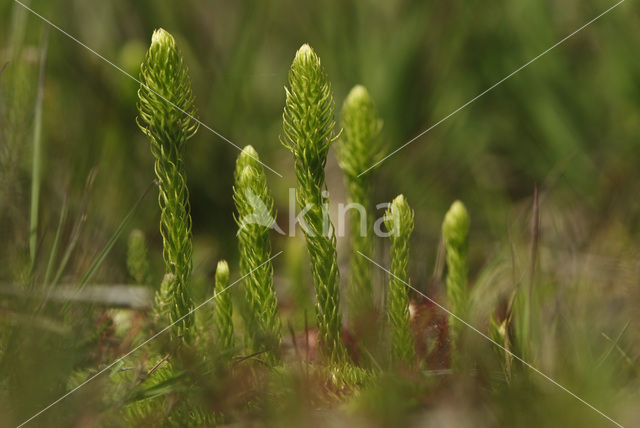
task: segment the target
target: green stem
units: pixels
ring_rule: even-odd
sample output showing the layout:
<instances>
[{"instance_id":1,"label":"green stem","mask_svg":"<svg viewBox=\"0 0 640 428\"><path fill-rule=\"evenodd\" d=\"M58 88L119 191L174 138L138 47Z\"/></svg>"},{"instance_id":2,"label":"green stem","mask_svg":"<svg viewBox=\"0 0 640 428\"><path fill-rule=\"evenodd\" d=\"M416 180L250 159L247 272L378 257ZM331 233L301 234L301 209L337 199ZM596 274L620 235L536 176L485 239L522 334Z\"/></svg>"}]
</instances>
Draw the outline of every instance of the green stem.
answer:
<instances>
[{"instance_id":1,"label":"green stem","mask_svg":"<svg viewBox=\"0 0 640 428\"><path fill-rule=\"evenodd\" d=\"M246 146L236 161L234 193L234 200L237 212L238 236L241 272L245 279L244 291L247 307L243 313L253 351L257 352L267 350L271 360L275 363L281 342L281 321L279 316L278 301L273 282L273 267L270 261L271 255L270 230L275 224L273 202L266 180L266 176L257 152L250 146Z\"/></svg>"},{"instance_id":2,"label":"green stem","mask_svg":"<svg viewBox=\"0 0 640 428\"><path fill-rule=\"evenodd\" d=\"M411 364L415 358L415 345L410 323L409 298L407 286L409 282L407 273L409 257L410 237L414 227L414 214L403 195L400 195L394 199L385 216L385 224L390 233L391 245L391 274L389 279L388 302L387 312L390 325L390 330L393 361Z\"/></svg>"},{"instance_id":3,"label":"green stem","mask_svg":"<svg viewBox=\"0 0 640 428\"><path fill-rule=\"evenodd\" d=\"M30 221L29 232L29 249L31 268L33 270L35 264L38 235L37 237L39 209L39 199L41 186L42 166L42 107L44 92L44 84L47 49L47 38L45 33L41 50L40 63L40 74L35 106L32 164L31 195Z\"/></svg>"},{"instance_id":4,"label":"green stem","mask_svg":"<svg viewBox=\"0 0 640 428\"><path fill-rule=\"evenodd\" d=\"M334 104L330 86L325 72L317 55L308 45L303 45L297 52L290 69L283 120L284 137L281 142L293 153L298 186L296 199L299 207L304 210L302 227L311 261L312 273L317 300L316 307L316 314L320 340L325 357L334 364L346 362L346 350L342 341L342 323L340 309L339 273L338 269L335 232L327 214L328 200L323 194L325 183L324 169L329 148L336 139L333 135L334 121Z\"/></svg>"},{"instance_id":5,"label":"green stem","mask_svg":"<svg viewBox=\"0 0 640 428\"><path fill-rule=\"evenodd\" d=\"M214 292L216 296L214 315L214 325L218 344L222 353L226 352L233 349L235 344L233 321L233 310L231 294L225 291L229 284L229 268L225 259L218 262L215 277L215 285Z\"/></svg>"},{"instance_id":6,"label":"green stem","mask_svg":"<svg viewBox=\"0 0 640 428\"><path fill-rule=\"evenodd\" d=\"M181 320L176 327L177 335L182 336L188 341L189 328L193 322L193 317L181 318L191 311L192 303L187 289L191 274L192 244L190 206L183 159L184 143L197 132L198 124L194 118L195 110L188 71L172 36L160 28L153 34L151 46L141 67L138 111L139 109L138 125L149 138L151 151L155 159L154 168L159 186L158 200L161 213L160 229L163 240L163 254L166 276L164 295L159 301L169 305L169 318L172 323Z\"/></svg>"},{"instance_id":7,"label":"green stem","mask_svg":"<svg viewBox=\"0 0 640 428\"><path fill-rule=\"evenodd\" d=\"M359 253L371 259L373 246L373 216L368 214L371 208L370 181L370 171L361 175L376 159L380 154L380 144L378 138L383 122L378 118L375 106L366 89L362 85L357 85L350 91L343 104L341 119L343 132L339 141L338 155L341 168L345 173L350 205L350 238L351 248L349 282L347 297L351 326L359 337L365 334L365 329L370 327L372 314L374 309L370 265ZM360 211L364 209L365 215Z\"/></svg>"},{"instance_id":8,"label":"green stem","mask_svg":"<svg viewBox=\"0 0 640 428\"><path fill-rule=\"evenodd\" d=\"M446 288L451 307L452 313L463 320L467 318L469 296L467 284L468 264L467 260L468 244L468 234L470 222L469 216L465 206L459 201L455 201L446 214L443 222L442 229L446 251L447 276L446 281ZM449 330L452 364L454 368L459 367L461 359L460 338L463 326L456 317L449 315Z\"/></svg>"}]
</instances>

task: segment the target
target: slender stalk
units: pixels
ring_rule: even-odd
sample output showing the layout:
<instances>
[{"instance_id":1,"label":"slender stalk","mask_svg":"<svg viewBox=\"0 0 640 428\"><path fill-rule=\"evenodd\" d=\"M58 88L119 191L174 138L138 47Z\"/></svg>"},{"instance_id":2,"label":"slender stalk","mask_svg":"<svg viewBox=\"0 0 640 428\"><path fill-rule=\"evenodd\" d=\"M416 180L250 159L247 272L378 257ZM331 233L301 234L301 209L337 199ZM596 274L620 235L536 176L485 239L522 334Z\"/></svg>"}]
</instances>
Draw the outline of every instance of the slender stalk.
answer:
<instances>
[{"instance_id":1,"label":"slender stalk","mask_svg":"<svg viewBox=\"0 0 640 428\"><path fill-rule=\"evenodd\" d=\"M539 195L537 184L534 188L531 227L531 243L530 248L529 271L526 294L526 301L524 319L523 335L521 338L521 349L523 357L527 357L530 353L530 345L533 334L533 329L532 318L534 313L532 308L534 295L534 284L538 252L538 247L540 236L540 228Z\"/></svg>"},{"instance_id":2,"label":"slender stalk","mask_svg":"<svg viewBox=\"0 0 640 428\"><path fill-rule=\"evenodd\" d=\"M390 232L391 246L391 274L389 280L387 311L390 326L392 361L410 364L415 360L415 345L410 323L409 302L408 290L405 284L409 283L407 271L409 258L410 237L414 227L414 214L403 195L400 195L394 199L385 216L385 225Z\"/></svg>"},{"instance_id":3,"label":"slender stalk","mask_svg":"<svg viewBox=\"0 0 640 428\"><path fill-rule=\"evenodd\" d=\"M40 62L39 81L35 106L33 142L32 165L31 196L29 235L29 249L31 268L32 270L35 263L38 237L37 234L38 227L39 205L42 170L42 107L44 92L44 84L47 49L47 33L45 32L43 38L43 45L41 49Z\"/></svg>"},{"instance_id":4,"label":"slender stalk","mask_svg":"<svg viewBox=\"0 0 640 428\"><path fill-rule=\"evenodd\" d=\"M316 306L316 314L320 340L325 358L335 364L346 361L346 352L341 336L341 324L339 278L336 247L336 239L333 227L327 213L328 199L323 193L325 182L324 169L329 148L336 138L333 134L334 124L334 103L329 82L318 57L309 45L304 44L297 52L290 68L283 119L284 136L281 143L292 152L295 162L295 170L298 184L296 196L298 205L303 211L301 226L305 235L308 250L311 260L312 273L317 301Z\"/></svg>"},{"instance_id":5,"label":"slender stalk","mask_svg":"<svg viewBox=\"0 0 640 428\"><path fill-rule=\"evenodd\" d=\"M237 159L235 172L234 199L237 212L236 221L239 228L237 236L239 245L241 273L246 276L244 290L247 308L244 314L250 341L254 352L267 350L271 357L275 357L281 342L281 321L279 315L278 303L273 281L273 267L271 261L271 246L268 234L275 223L274 214L274 202L268 188L265 174L257 153L252 146L246 146Z\"/></svg>"},{"instance_id":6,"label":"slender stalk","mask_svg":"<svg viewBox=\"0 0 640 428\"><path fill-rule=\"evenodd\" d=\"M370 169L366 174L358 175L375 162L380 155L380 144L377 138L382 127L382 122L379 118L373 101L365 87L357 84L349 93L343 104L341 118L343 132L339 141L338 157L340 165L345 174L349 197L350 211L350 240L351 248L349 280L349 286L347 290L347 301L351 324L359 334L363 324L369 324L371 314L373 310L373 293L370 266L366 259L358 255L361 253L370 259L373 248L373 216L367 213L371 212Z\"/></svg>"},{"instance_id":7,"label":"slender stalk","mask_svg":"<svg viewBox=\"0 0 640 428\"><path fill-rule=\"evenodd\" d=\"M64 199L62 205L57 226L55 235L54 240L52 244L46 269L43 283L47 288L49 285L49 280L51 276L54 264L56 259L63 227L64 223L66 219L67 211L67 204L66 199Z\"/></svg>"},{"instance_id":8,"label":"slender stalk","mask_svg":"<svg viewBox=\"0 0 640 428\"><path fill-rule=\"evenodd\" d=\"M131 209L123 219L110 238L93 260L91 264L85 273L81 278L76 288L76 293L79 295L86 286L101 265L102 264L122 233L128 225L141 203L152 188L152 183L138 199ZM70 306L70 302L66 302L61 311L66 312Z\"/></svg>"},{"instance_id":9,"label":"slender stalk","mask_svg":"<svg viewBox=\"0 0 640 428\"><path fill-rule=\"evenodd\" d=\"M442 230L446 251L446 261L447 269L446 288L451 307L451 312L462 319L466 319L468 310L468 300L469 300L467 283L468 267L467 257L468 247L468 234L470 223L468 212L462 202L457 201L452 204L443 221ZM455 317L449 316L449 323L452 363L454 367L459 366L461 353L460 346L460 337L463 326Z\"/></svg>"},{"instance_id":10,"label":"slender stalk","mask_svg":"<svg viewBox=\"0 0 640 428\"><path fill-rule=\"evenodd\" d=\"M216 333L217 340L221 353L233 349L235 343L233 321L233 307L230 293L224 292L229 284L229 268L225 259L218 262L215 275L215 283L214 292L216 296L215 302L214 319L214 326Z\"/></svg>"},{"instance_id":11,"label":"slender stalk","mask_svg":"<svg viewBox=\"0 0 640 428\"><path fill-rule=\"evenodd\" d=\"M61 278L78 243L83 227L86 222L89 198L92 191L96 175L96 170L92 168L86 180L81 206L80 213L77 217L71 232L68 245L66 247L51 284L53 286L59 284Z\"/></svg>"},{"instance_id":12,"label":"slender stalk","mask_svg":"<svg viewBox=\"0 0 640 428\"><path fill-rule=\"evenodd\" d=\"M198 126L193 119L195 112L194 103L188 71L176 46L174 38L166 31L159 29L154 32L151 45L141 66L138 111L138 125L149 138L151 151L155 159L155 171L159 185L159 204L161 212L160 229L163 239L163 254L166 274L173 279L165 281L168 300L170 321L176 321L189 312L192 306L188 291L188 284L190 279L192 266L192 246L190 205L183 159L184 143L196 133ZM193 317L189 316L181 320L176 327L177 335L187 338L188 328L193 322Z\"/></svg>"}]
</instances>

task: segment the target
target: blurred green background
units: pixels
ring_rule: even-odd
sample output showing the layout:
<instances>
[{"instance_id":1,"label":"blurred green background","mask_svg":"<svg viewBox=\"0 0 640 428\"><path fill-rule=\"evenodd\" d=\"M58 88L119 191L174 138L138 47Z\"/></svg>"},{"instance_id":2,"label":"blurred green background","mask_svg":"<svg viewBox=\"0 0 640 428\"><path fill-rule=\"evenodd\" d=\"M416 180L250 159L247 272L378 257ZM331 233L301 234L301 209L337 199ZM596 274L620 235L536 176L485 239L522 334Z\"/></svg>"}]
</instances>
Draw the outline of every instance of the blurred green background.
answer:
<instances>
[{"instance_id":1,"label":"blurred green background","mask_svg":"<svg viewBox=\"0 0 640 428\"><path fill-rule=\"evenodd\" d=\"M640 170L640 5L627 1L384 162L374 174L374 202L386 202L402 192L416 211L410 274L413 285L439 295L437 254L442 217L453 200L463 199L471 214L471 276L474 289L474 316L483 327L499 301L527 276L533 188L540 187L541 227L539 273L542 327L535 339L535 365L556 374L596 403L633 407L633 396L623 394L639 371L617 354L616 365L593 366L610 345L600 333L615 337L626 323L630 325L622 345L632 357L640 352L639 306ZM30 7L135 77L154 28L163 27L175 36L190 69L200 119L239 146L254 145L264 162L284 176L267 173L284 230L288 225L288 189L295 186L291 155L279 142L287 72L296 49L308 42L321 58L333 85L337 109L353 84L364 84L375 100L385 124L381 136L389 153L615 4L606 0L420 1L227 1L21 0ZM41 276L64 202L70 207L61 240L69 242L79 224L82 232L62 282L77 281L154 178L148 142L136 126L137 83L11 0L0 3L0 87L0 242L0 282L28 282L28 247L33 123L42 45L48 43L43 102L43 165L36 271ZM232 173L238 150L203 127L187 145L186 164L193 217L196 277L209 285L218 258L236 259L232 196ZM93 280L109 283L126 282L126 235L132 227L144 230L156 265L155 286L161 278L159 219L155 188L144 200ZM598 426L591 411L558 390L538 407L529 408L522 395L501 396L504 415L522 427L555 416L560 427L576 415L564 412L564 405L579 407L585 426ZM16 396L19 415L29 415L66 389L59 379L40 378L41 359L25 359ZM294 263L303 259L299 244L274 233L275 249L290 249L289 255L275 261L276 276L295 274ZM343 176L332 153L327 166L327 182L333 206L346 201ZM63 348L49 354L48 341L31 345L48 358L47 366L74 367ZM343 276L349 254L346 239L340 238L339 251ZM385 244L379 243L377 258L385 264ZM76 320L93 332L95 319ZM40 383L56 387L34 392ZM95 182L86 185L94 170Z\"/></svg>"}]
</instances>

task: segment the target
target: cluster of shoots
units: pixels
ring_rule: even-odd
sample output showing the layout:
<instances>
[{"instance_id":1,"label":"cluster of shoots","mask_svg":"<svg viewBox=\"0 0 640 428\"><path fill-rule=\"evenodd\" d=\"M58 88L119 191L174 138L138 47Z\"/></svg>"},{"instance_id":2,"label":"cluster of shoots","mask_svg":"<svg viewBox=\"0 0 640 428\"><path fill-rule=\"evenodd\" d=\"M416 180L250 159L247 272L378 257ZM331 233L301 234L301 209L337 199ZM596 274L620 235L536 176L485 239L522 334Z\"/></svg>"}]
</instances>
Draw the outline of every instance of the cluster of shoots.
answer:
<instances>
[{"instance_id":1,"label":"cluster of shoots","mask_svg":"<svg viewBox=\"0 0 640 428\"><path fill-rule=\"evenodd\" d=\"M339 270L334 229L328 214L328 200L325 182L325 168L330 147L338 140L339 163L345 175L350 203L365 207L365 211L351 209L350 268L345 292L351 327L355 333L368 323L367 315L376 313L372 273L373 239L371 211L371 168L384 153L379 137L383 123L366 88L357 84L344 100L341 115L341 132L335 129L335 107L330 83L319 58L310 46L304 44L296 53L290 68L283 117L282 144L292 153L297 185L297 205L302 209L301 228L304 233L315 294L315 315L322 361L332 367L345 367L352 364L344 344ZM197 130L194 103L187 69L171 35L162 29L154 33L151 46L142 65L140 79L138 124L149 139L159 191L160 229L163 238L164 278L156 297L156 313L177 326L173 334L189 342L193 325L189 287L192 250L190 208L183 157L185 143ZM274 203L258 153L252 146L246 146L238 156L235 167L233 192L242 291L239 311L244 323L244 339L238 344L234 327L234 302L229 293L230 269L226 260L219 261L215 274L215 303L211 329L221 353L235 352L239 349L265 355L265 360L274 366L281 363L282 325L274 281L270 232L276 221ZM385 294L385 306L390 362L413 367L417 361L415 341L410 313L409 259L410 239L414 226L414 212L401 194L388 207L384 220L390 239L390 273ZM446 287L452 315L449 320L450 339L454 361L458 359L461 323L468 311L467 258L468 214L462 202L455 202L445 217L442 229L446 251L447 272ZM142 284L150 281L144 237L138 232L131 234L129 269L136 282Z\"/></svg>"}]
</instances>

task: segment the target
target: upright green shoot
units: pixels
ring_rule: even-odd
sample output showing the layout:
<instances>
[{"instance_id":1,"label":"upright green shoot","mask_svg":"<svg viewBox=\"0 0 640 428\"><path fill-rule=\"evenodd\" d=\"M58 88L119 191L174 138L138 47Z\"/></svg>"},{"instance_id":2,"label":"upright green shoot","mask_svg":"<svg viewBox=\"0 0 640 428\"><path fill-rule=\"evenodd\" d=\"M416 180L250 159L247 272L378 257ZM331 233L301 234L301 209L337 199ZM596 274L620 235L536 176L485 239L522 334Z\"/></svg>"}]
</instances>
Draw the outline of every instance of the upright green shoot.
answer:
<instances>
[{"instance_id":1,"label":"upright green shoot","mask_svg":"<svg viewBox=\"0 0 640 428\"><path fill-rule=\"evenodd\" d=\"M230 293L225 292L229 285L229 267L225 260L218 261L215 277L215 283L214 292L216 296L215 300L214 319L214 325L216 336L216 340L221 352L226 352L232 349L235 345L233 321L233 310L232 301Z\"/></svg>"},{"instance_id":2,"label":"upright green shoot","mask_svg":"<svg viewBox=\"0 0 640 428\"><path fill-rule=\"evenodd\" d=\"M410 323L409 300L407 285L409 281L407 272L409 257L410 237L414 227L414 213L403 195L400 195L393 200L385 215L385 225L390 233L391 245L391 274L389 280L387 311L390 327L390 332L392 360L397 363L411 364L415 358L415 345Z\"/></svg>"},{"instance_id":3,"label":"upright green shoot","mask_svg":"<svg viewBox=\"0 0 640 428\"><path fill-rule=\"evenodd\" d=\"M194 118L195 110L188 71L173 37L162 28L154 32L151 45L141 66L138 111L138 126L149 138L151 151L155 159L155 171L159 186L159 204L161 212L160 229L163 239L163 255L167 277L164 283L167 300L161 299L170 306L168 313L170 321L174 322L188 314L192 306L188 291L192 265L192 244L190 206L183 159L184 143L196 133L198 125ZM177 325L177 334L188 339L189 326L194 322L191 316L182 319Z\"/></svg>"},{"instance_id":4,"label":"upright green shoot","mask_svg":"<svg viewBox=\"0 0 640 428\"><path fill-rule=\"evenodd\" d=\"M134 229L130 234L128 240L127 263L127 267L129 274L136 284L143 285L150 285L151 281L151 272L148 255L148 251L144 233L138 229Z\"/></svg>"},{"instance_id":5,"label":"upright green shoot","mask_svg":"<svg viewBox=\"0 0 640 428\"><path fill-rule=\"evenodd\" d=\"M318 57L311 47L305 44L297 52L290 68L283 119L283 132L282 144L292 152L295 162L295 170L298 183L296 197L298 206L303 210L301 227L304 233L310 258L316 296L316 314L320 340L325 357L334 364L346 361L346 351L341 337L342 329L340 307L339 274L334 230L327 213L328 199L323 192L325 185L325 167L329 148L336 138L333 133L334 125L334 102L327 76Z\"/></svg>"},{"instance_id":6,"label":"upright green shoot","mask_svg":"<svg viewBox=\"0 0 640 428\"><path fill-rule=\"evenodd\" d=\"M339 141L338 157L340 165L345 174L349 197L350 221L350 237L351 249L349 281L347 291L347 301L351 324L359 333L359 325L370 321L368 316L373 310L373 291L371 279L371 265L359 253L371 259L373 244L373 215L367 215L371 208L370 175L372 169L366 169L375 163L381 152L378 136L382 127L382 121L378 116L374 103L365 87L357 84L349 93L343 104L341 118L343 132Z\"/></svg>"},{"instance_id":7,"label":"upright green shoot","mask_svg":"<svg viewBox=\"0 0 640 428\"><path fill-rule=\"evenodd\" d=\"M447 268L446 289L451 308L451 312L461 319L466 319L469 299L467 283L468 267L467 257L468 247L468 234L470 223L470 219L466 208L462 202L456 200L446 214L442 226L442 230L446 252L446 262ZM452 364L455 368L459 364L461 352L460 347L460 337L463 326L454 316L449 315L449 326Z\"/></svg>"},{"instance_id":8,"label":"upright green shoot","mask_svg":"<svg viewBox=\"0 0 640 428\"><path fill-rule=\"evenodd\" d=\"M278 303L273 281L273 267L271 261L271 246L269 236L270 229L275 225L274 202L269 191L264 170L259 160L258 154L252 146L246 146L237 159L235 172L234 199L237 212L236 221L239 228L237 236L239 245L241 274L245 277L244 293L247 305L244 315L253 351L268 350L272 357L277 355L281 340L281 321L279 315Z\"/></svg>"}]
</instances>

